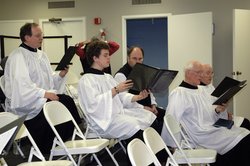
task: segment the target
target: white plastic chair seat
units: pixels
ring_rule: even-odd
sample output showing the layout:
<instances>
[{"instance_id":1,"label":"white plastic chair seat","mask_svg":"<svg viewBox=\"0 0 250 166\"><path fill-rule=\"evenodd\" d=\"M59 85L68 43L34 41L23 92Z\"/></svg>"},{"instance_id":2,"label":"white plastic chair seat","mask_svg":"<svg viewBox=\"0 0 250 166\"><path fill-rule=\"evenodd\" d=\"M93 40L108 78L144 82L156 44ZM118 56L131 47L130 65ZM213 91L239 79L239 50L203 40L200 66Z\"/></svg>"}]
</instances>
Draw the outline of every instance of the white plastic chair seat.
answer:
<instances>
[{"instance_id":1,"label":"white plastic chair seat","mask_svg":"<svg viewBox=\"0 0 250 166\"><path fill-rule=\"evenodd\" d=\"M74 154L81 154L94 153L103 149L109 145L109 141L106 139L88 139L86 140L79 140L69 141L65 142L65 146L66 146L69 152L69 153ZM61 155L65 154L65 149L59 146L56 146L53 152L54 155Z\"/></svg>"},{"instance_id":2,"label":"white plastic chair seat","mask_svg":"<svg viewBox=\"0 0 250 166\"><path fill-rule=\"evenodd\" d=\"M194 164L203 163L214 163L216 160L216 151L211 149L189 149L187 150L183 150L183 151L188 159L190 163ZM177 150L176 150L173 155L176 160L179 164L183 164L187 163L187 162L183 155Z\"/></svg>"},{"instance_id":3,"label":"white plastic chair seat","mask_svg":"<svg viewBox=\"0 0 250 166\"><path fill-rule=\"evenodd\" d=\"M43 109L45 117L54 133L56 137L55 137L51 151L49 159L50 161L55 156L63 155L67 155L68 158L73 162L74 166L79 166L81 160L85 155L89 154L93 155L94 158L98 164L98 165L102 165L97 156L96 153L100 152L100 151L105 149L109 154L116 166L118 166L119 165L107 147L109 144L109 140L105 139L85 139L84 135L74 119L67 108L61 103L57 101L52 101L45 103ZM72 136L72 140L64 142L57 131L55 127L55 126L69 121L73 122L74 127L74 131ZM72 155L79 155L78 161L76 164L76 162ZM81 139L76 139L76 137L78 137Z\"/></svg>"},{"instance_id":4,"label":"white plastic chair seat","mask_svg":"<svg viewBox=\"0 0 250 166\"><path fill-rule=\"evenodd\" d=\"M71 161L65 160L57 160L55 161L38 161L23 163L16 166L73 166L73 163Z\"/></svg>"}]
</instances>

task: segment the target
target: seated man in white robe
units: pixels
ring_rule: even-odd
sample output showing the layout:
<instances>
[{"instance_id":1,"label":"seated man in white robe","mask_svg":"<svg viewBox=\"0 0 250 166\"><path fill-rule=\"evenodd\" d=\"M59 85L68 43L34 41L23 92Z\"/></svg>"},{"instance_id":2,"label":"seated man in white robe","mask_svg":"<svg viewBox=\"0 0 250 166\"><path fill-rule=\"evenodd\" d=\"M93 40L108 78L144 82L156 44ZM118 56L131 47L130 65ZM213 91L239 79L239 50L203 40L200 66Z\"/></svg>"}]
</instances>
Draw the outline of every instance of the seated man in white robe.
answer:
<instances>
[{"instance_id":1,"label":"seated man in white robe","mask_svg":"<svg viewBox=\"0 0 250 166\"><path fill-rule=\"evenodd\" d=\"M167 114L171 114L182 126L185 130L189 138L192 145L196 147L202 147L211 149L215 149L218 153L216 161L213 165L229 166L238 165L244 165L250 163L250 131L244 128L234 126L230 129L223 127L214 127L213 125L216 120L218 112L222 112L225 111L225 107L222 106L215 109L212 107L211 103L207 98L207 96L199 86L201 78L202 70L202 64L196 61L191 61L185 68L185 78L183 82L176 88L172 91L169 97L169 101L166 112ZM168 139L162 135L162 136L165 141L168 145Z\"/></svg>"},{"instance_id":2,"label":"seated man in white robe","mask_svg":"<svg viewBox=\"0 0 250 166\"><path fill-rule=\"evenodd\" d=\"M205 93L207 93L208 97L208 99L211 99L211 103L213 103L216 99L217 101L217 97L212 96L211 94L214 90L215 88L212 83L213 75L213 70L211 66L212 65L206 64L202 64L202 69L201 82L200 86L204 89ZM222 111L224 112L217 113L218 117L225 119L234 120L235 125L238 126L243 127L249 130L250 130L250 123L248 119L242 117L236 116L232 116L232 113L231 113L227 111ZM221 106L214 106L216 105L212 106L215 108Z\"/></svg>"},{"instance_id":3,"label":"seated man in white robe","mask_svg":"<svg viewBox=\"0 0 250 166\"><path fill-rule=\"evenodd\" d=\"M63 70L56 74L52 70L47 55L42 51L38 49L42 45L43 36L42 31L38 24L34 23L28 23L20 28L20 37L22 41L22 44L10 54L5 66L4 78L5 80L5 92L6 98L5 102L7 111L12 112L20 116L27 114L27 118L24 123L28 129L42 153L49 153L54 139L54 134L44 116L42 109L45 102L53 100L58 100L64 104L69 110L77 123L81 123L81 120L74 102L72 98L66 95L57 93L61 93L65 82L65 76L68 71L67 67ZM73 131L73 124L69 123L66 123L58 126L58 131L64 139L68 139Z\"/></svg>"},{"instance_id":4,"label":"seated man in white robe","mask_svg":"<svg viewBox=\"0 0 250 166\"><path fill-rule=\"evenodd\" d=\"M149 93L145 90L136 96L127 92L127 90L132 87L133 83L129 80L118 84L113 77L109 74L103 72L104 68L108 67L110 62L109 47L106 42L99 41L95 41L97 42L90 43L87 49L86 53L86 57L91 67L88 71L86 71L80 80L78 88L79 101L86 112L90 118L90 122L102 137L107 138L118 138L125 141L127 143L134 138L138 138L142 139L142 130L143 130L150 126L154 127L157 131L160 126L156 123L155 124L156 117L153 113L144 109L142 105L138 104L136 101L140 100L146 97Z\"/></svg>"},{"instance_id":5,"label":"seated man in white robe","mask_svg":"<svg viewBox=\"0 0 250 166\"><path fill-rule=\"evenodd\" d=\"M127 63L122 67L118 70L114 77L116 81L120 82L118 83L125 81L129 75L136 63L143 63L144 55L144 51L141 47L135 46L133 46L129 48L127 52ZM145 109L146 109L154 113L157 117L158 122L162 124L163 124L163 118L165 114L165 110L161 108L157 107L157 104L156 99L153 94L153 93L150 92L148 96L145 99L137 101L138 103L143 105ZM128 92L134 94L139 94L139 91L138 91L130 89L129 90Z\"/></svg>"}]
</instances>

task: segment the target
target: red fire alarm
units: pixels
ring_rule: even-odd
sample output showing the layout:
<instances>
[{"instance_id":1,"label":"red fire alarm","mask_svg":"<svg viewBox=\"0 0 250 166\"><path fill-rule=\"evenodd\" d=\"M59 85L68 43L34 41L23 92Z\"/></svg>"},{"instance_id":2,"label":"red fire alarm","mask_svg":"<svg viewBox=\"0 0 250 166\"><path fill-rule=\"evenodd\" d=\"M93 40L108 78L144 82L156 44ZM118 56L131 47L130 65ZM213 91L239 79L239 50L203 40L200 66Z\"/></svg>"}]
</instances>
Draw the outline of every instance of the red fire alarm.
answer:
<instances>
[{"instance_id":1,"label":"red fire alarm","mask_svg":"<svg viewBox=\"0 0 250 166\"><path fill-rule=\"evenodd\" d=\"M101 18L100 17L96 17L95 19L94 17L94 24L98 25L101 24Z\"/></svg>"}]
</instances>

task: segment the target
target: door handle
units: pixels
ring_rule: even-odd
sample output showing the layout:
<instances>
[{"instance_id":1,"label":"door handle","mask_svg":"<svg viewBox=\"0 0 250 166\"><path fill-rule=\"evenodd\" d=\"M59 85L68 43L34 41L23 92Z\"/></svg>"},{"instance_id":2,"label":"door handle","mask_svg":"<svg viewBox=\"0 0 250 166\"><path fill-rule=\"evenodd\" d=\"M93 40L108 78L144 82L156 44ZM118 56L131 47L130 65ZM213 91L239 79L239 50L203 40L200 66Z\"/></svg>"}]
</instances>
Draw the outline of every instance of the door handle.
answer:
<instances>
[{"instance_id":1,"label":"door handle","mask_svg":"<svg viewBox=\"0 0 250 166\"><path fill-rule=\"evenodd\" d=\"M237 70L236 75L241 75L243 73L239 71L238 72Z\"/></svg>"}]
</instances>

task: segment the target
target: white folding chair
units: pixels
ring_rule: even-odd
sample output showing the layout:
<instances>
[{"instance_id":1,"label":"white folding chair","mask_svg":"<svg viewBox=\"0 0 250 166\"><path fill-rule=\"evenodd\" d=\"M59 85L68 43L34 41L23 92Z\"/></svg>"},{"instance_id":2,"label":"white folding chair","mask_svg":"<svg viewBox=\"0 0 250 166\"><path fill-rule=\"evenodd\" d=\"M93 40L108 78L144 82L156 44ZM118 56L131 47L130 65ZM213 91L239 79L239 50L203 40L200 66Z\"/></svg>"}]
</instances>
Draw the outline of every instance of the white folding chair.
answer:
<instances>
[{"instance_id":1,"label":"white folding chair","mask_svg":"<svg viewBox=\"0 0 250 166\"><path fill-rule=\"evenodd\" d=\"M18 128L18 126L11 126L5 129L7 130L5 131L0 131L0 165L7 166L7 164L3 157L4 156L8 153L4 150L8 143L11 139L15 133ZM3 113L0 113L0 130L3 127L5 127L9 124L15 120L16 119L5 119L5 112L1 112Z\"/></svg>"},{"instance_id":2,"label":"white folding chair","mask_svg":"<svg viewBox=\"0 0 250 166\"><path fill-rule=\"evenodd\" d=\"M106 150L112 159L115 164L115 165L119 165L107 147L109 143L110 142L106 139L86 139L77 124L68 110L63 104L57 101L46 102L43 108L44 113L45 117L54 133L56 137L55 137L51 151L50 156L50 160L55 156L59 156L66 155L73 162L75 166L80 165L80 162L82 158L89 154L93 155L93 156L98 164L98 165L102 165L97 156L95 153L99 152L104 149ZM74 131L72 136L72 140L71 140L64 142L57 131L55 127L55 126L63 123L69 121L73 122L74 126ZM78 165L72 156L73 155L79 155L78 161ZM76 139L77 135L81 139Z\"/></svg>"},{"instance_id":3,"label":"white folding chair","mask_svg":"<svg viewBox=\"0 0 250 166\"><path fill-rule=\"evenodd\" d=\"M161 137L156 130L151 127L149 127L143 131L143 138L145 142L146 145L148 146L152 153L156 155L159 152L163 150L165 150L169 156L166 162L166 166L178 166L178 164L175 158L180 158L180 156L176 156L180 154L178 153L176 153L172 154L168 147L167 147L165 143Z\"/></svg>"},{"instance_id":4,"label":"white folding chair","mask_svg":"<svg viewBox=\"0 0 250 166\"><path fill-rule=\"evenodd\" d=\"M66 85L65 83L66 87L66 94L70 96L71 96L75 103L77 107L79 115L81 115L79 116L85 120L85 118L80 108L78 100L78 95L77 88L80 77L81 76L77 76L77 74L76 74L70 70L69 70L66 76L67 76Z\"/></svg>"},{"instance_id":5,"label":"white folding chair","mask_svg":"<svg viewBox=\"0 0 250 166\"><path fill-rule=\"evenodd\" d=\"M186 144L188 144L187 139L185 135L182 131L179 123L175 120L173 116L169 114L166 114L164 117L164 123L171 137L176 145L176 147L175 151L173 155L176 161L180 164L187 164L190 166L192 165L190 164L205 164L209 165L209 163L214 163L216 159L216 154L218 153L214 150L210 149L183 149L181 145L182 140L176 139L179 138L183 138ZM187 146L185 147L189 147L191 146Z\"/></svg>"},{"instance_id":6,"label":"white folding chair","mask_svg":"<svg viewBox=\"0 0 250 166\"><path fill-rule=\"evenodd\" d=\"M31 148L28 160L28 162L17 165L20 166L27 166L31 165L35 166L39 165L38 166L42 165L51 166L57 165L58 166L71 166L74 164L70 161L66 160L64 160L46 161L43 155L40 151L38 147L30 134L25 126L26 125L22 125L22 126L18 132L14 140L22 138L27 136L32 145ZM12 120L12 121L17 119L18 117L18 116L8 112L4 112L0 114L2 114L2 118L4 115L4 117L1 121L1 123L5 123L8 121ZM32 162L33 155L34 157L35 155L38 159L42 160L40 161Z\"/></svg>"},{"instance_id":7,"label":"white folding chair","mask_svg":"<svg viewBox=\"0 0 250 166\"><path fill-rule=\"evenodd\" d=\"M127 149L128 154L130 161L132 165L133 166L147 166L151 164L154 164L156 166L162 166L156 157L149 149L140 139L136 138L135 138L128 144Z\"/></svg>"},{"instance_id":8,"label":"white folding chair","mask_svg":"<svg viewBox=\"0 0 250 166\"><path fill-rule=\"evenodd\" d=\"M5 94L5 83L4 76L3 74L0 78L0 87L3 93ZM2 108L5 110L5 104L3 103L1 103Z\"/></svg>"}]
</instances>

